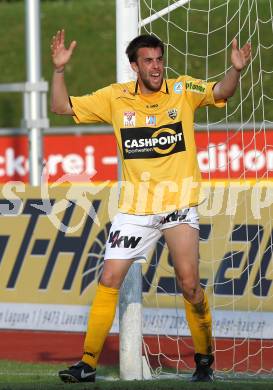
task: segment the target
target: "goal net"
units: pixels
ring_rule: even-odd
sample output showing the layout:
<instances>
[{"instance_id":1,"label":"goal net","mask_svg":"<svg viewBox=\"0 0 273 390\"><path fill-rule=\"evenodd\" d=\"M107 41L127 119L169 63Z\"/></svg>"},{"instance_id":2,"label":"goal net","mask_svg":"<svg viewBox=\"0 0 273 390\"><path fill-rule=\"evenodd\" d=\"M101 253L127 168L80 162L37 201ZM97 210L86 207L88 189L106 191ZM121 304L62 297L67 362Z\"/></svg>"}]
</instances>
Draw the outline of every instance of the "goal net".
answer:
<instances>
[{"instance_id":1,"label":"goal net","mask_svg":"<svg viewBox=\"0 0 273 390\"><path fill-rule=\"evenodd\" d=\"M207 81L220 80L231 65L230 56L232 39L236 37L240 46L249 41L252 45L252 59L242 73L237 92L229 101L225 109L203 108L197 111L195 119L196 140L198 152L198 159L204 181L203 186L204 192L208 195L206 201L199 206L200 222L200 267L201 281L208 294L212 311L216 371L237 374L242 372L251 374L271 373L273 347L272 314L272 233L273 197L271 185L273 162L272 136L273 132L272 88L273 28L273 0L139 0L140 33L154 34L165 43L166 76L170 79L184 73ZM193 367L193 349L183 307L183 301L175 279L171 259L162 238L143 270L143 343L147 361L154 375L172 372L180 373Z\"/></svg>"}]
</instances>

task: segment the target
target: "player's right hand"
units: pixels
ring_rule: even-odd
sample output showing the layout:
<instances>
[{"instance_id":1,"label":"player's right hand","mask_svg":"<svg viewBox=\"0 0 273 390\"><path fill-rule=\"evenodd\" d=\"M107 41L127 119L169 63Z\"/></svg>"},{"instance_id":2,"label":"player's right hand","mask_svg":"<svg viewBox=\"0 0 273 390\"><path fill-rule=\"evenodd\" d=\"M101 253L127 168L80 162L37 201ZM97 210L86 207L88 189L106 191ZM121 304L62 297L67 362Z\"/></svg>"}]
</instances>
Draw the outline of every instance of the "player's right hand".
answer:
<instances>
[{"instance_id":1,"label":"player's right hand","mask_svg":"<svg viewBox=\"0 0 273 390\"><path fill-rule=\"evenodd\" d=\"M66 48L64 43L65 39L65 33L63 29L58 31L57 31L56 35L52 38L51 48L51 52L52 60L53 64L56 69L62 69L68 63L77 44L75 40L71 42L69 47L67 48Z\"/></svg>"}]
</instances>

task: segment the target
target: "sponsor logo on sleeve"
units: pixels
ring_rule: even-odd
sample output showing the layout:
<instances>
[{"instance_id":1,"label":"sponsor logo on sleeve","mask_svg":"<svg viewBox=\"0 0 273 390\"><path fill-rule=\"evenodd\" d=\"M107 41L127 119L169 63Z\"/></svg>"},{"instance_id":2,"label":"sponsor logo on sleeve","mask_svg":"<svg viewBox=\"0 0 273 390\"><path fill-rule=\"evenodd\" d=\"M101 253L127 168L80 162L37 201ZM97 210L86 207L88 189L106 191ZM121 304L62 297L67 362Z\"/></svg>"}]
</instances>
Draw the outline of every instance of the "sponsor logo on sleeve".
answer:
<instances>
[{"instance_id":1,"label":"sponsor logo on sleeve","mask_svg":"<svg viewBox=\"0 0 273 390\"><path fill-rule=\"evenodd\" d=\"M186 82L186 90L189 91L204 94L206 93L206 83L205 83L200 80L200 81L195 82L191 81Z\"/></svg>"},{"instance_id":2,"label":"sponsor logo on sleeve","mask_svg":"<svg viewBox=\"0 0 273 390\"><path fill-rule=\"evenodd\" d=\"M154 115L150 115L146 116L146 125L151 126L155 126L156 124L156 116Z\"/></svg>"},{"instance_id":3,"label":"sponsor logo on sleeve","mask_svg":"<svg viewBox=\"0 0 273 390\"><path fill-rule=\"evenodd\" d=\"M182 126L181 122L164 125L157 128L145 127L139 127L128 130L127 128L120 128L121 134L123 153L124 159L132 159L155 158L163 157L186 150Z\"/></svg>"},{"instance_id":4,"label":"sponsor logo on sleeve","mask_svg":"<svg viewBox=\"0 0 273 390\"><path fill-rule=\"evenodd\" d=\"M127 111L129 112L124 112L124 126L127 127L134 127L136 123L136 114L135 112L131 112Z\"/></svg>"},{"instance_id":5,"label":"sponsor logo on sleeve","mask_svg":"<svg viewBox=\"0 0 273 390\"><path fill-rule=\"evenodd\" d=\"M180 82L176 82L174 85L173 90L174 88L174 93L178 94L182 94L183 89L183 85L182 81Z\"/></svg>"}]
</instances>

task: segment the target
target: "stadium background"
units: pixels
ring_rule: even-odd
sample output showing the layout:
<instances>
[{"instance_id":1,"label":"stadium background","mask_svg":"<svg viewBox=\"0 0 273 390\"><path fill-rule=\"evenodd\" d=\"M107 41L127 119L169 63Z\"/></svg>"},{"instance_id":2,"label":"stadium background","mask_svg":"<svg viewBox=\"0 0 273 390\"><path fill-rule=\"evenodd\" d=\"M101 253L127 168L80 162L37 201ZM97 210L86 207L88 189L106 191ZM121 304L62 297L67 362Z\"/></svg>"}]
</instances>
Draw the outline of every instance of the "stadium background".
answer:
<instances>
[{"instance_id":1,"label":"stadium background","mask_svg":"<svg viewBox=\"0 0 273 390\"><path fill-rule=\"evenodd\" d=\"M42 70L45 80L50 80L51 68L49 46L51 37L60 26L67 30L67 40L76 39L79 45L72 62L67 68L67 82L74 95L86 93L86 86L93 90L115 81L115 2L111 0L89 1L65 1L42 1ZM117 171L115 142L112 135L90 135L87 127L77 130L77 135L71 135L72 120L68 118L60 118L49 113L51 129L61 125L63 129L56 129L45 136L45 155L52 163L50 180L54 181L64 174L70 173L71 166L78 165L82 170L95 168L98 172L94 179L98 181L115 180ZM28 229L31 225L22 214L20 234L14 235L14 221L7 215L1 237L2 243L1 262L1 295L4 303L14 303L41 302L38 279L31 285L30 275L43 269L43 264L33 263L33 256L47 256L56 239L53 231L50 243L46 242L43 231L48 229L48 225L41 227L27 239ZM53 332L48 334L49 340L39 333L19 332L14 338L14 333L7 329L2 335L1 358L14 358L47 361L75 360L81 352L82 334L63 334L63 339ZM19 127L21 114L21 96L2 94L0 98L0 126L2 130L0 149L0 180L3 184L10 180L17 180L27 182L27 136L21 134ZM21 81L25 79L24 36L24 1L2 2L0 4L3 21L0 26L2 40L0 61L2 61L0 83ZM262 153L252 171L248 168L253 166L253 150L258 147L263 153L265 144L269 143L261 134L255 141L255 145L251 143L253 128L244 133L245 140L233 138L233 144L229 148L242 149L244 144L249 145L244 152L249 153L249 160L238 159L231 174L232 178L240 178L247 167L249 179L255 179L257 170L262 178L272 172L272 151L267 154ZM220 145L225 141L225 130L219 131L210 134L209 141L206 132L197 132L197 141L200 146L200 160L203 165L204 178L207 174L208 156L204 150L208 142ZM13 265L21 247L17 247L19 238L26 246L22 261L22 274L18 273L18 284L8 286ZM11 315L3 310L1 320L2 328L11 329L18 327L30 320L25 315ZM113 363L113 359L117 360L117 351L118 347L116 338L110 339L101 361ZM216 147L214 171L210 172L210 178L226 179L227 171L223 170L217 163L220 154L226 152ZM256 356L249 368L254 370L258 369L254 360L260 359L259 352L262 345L253 343L251 354ZM265 356L271 345L269 341L264 341L264 360L267 365L263 368L272 369L272 358ZM52 289L61 289L60 280L55 269ZM237 353L238 361L244 361L244 356L249 353L249 346L244 345L245 350ZM50 328L56 319L52 313L45 320ZM86 259L84 255L79 261L79 269L83 268ZM4 251L12 241L14 243L11 252ZM265 301L265 307L268 312L271 301ZM197 120L202 121L205 114L201 112ZM92 296L91 291L85 303L90 303ZM238 104L236 95L231 105ZM269 129L267 135L269 139L273 135ZM193 68L189 73L198 76ZM78 289L81 277L79 273L77 284ZM33 199L34 194L30 191L29 198ZM34 216L31 223L38 223ZM49 292L49 304L53 302ZM268 246L264 245L264 250L268 252ZM244 370L244 364L237 369ZM223 360L223 368L228 363ZM250 166L244 167L248 160ZM25 202L29 199L22 195ZM67 344L68 337L70 345L68 349ZM27 203L23 204L27 211ZM43 294L45 302L48 298ZM243 300L241 308L245 308ZM190 348L188 354L191 359Z\"/></svg>"}]
</instances>

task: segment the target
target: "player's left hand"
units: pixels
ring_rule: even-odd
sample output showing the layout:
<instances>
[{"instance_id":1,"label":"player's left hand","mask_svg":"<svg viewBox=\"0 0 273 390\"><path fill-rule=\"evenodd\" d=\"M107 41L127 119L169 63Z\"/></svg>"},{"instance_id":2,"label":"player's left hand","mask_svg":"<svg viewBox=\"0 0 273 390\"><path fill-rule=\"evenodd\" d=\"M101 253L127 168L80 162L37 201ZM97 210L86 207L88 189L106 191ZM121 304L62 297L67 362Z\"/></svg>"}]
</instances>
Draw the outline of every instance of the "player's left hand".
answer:
<instances>
[{"instance_id":1,"label":"player's left hand","mask_svg":"<svg viewBox=\"0 0 273 390\"><path fill-rule=\"evenodd\" d=\"M238 47L237 39L235 37L232 42L231 62L232 62L233 67L238 71L240 71L245 67L249 60L251 56L251 45L248 41L240 50Z\"/></svg>"}]
</instances>

